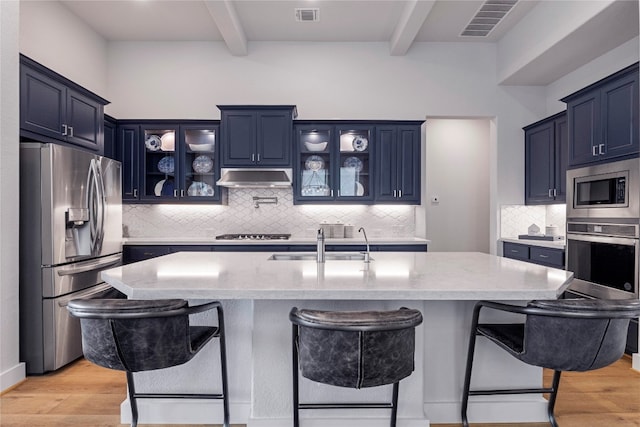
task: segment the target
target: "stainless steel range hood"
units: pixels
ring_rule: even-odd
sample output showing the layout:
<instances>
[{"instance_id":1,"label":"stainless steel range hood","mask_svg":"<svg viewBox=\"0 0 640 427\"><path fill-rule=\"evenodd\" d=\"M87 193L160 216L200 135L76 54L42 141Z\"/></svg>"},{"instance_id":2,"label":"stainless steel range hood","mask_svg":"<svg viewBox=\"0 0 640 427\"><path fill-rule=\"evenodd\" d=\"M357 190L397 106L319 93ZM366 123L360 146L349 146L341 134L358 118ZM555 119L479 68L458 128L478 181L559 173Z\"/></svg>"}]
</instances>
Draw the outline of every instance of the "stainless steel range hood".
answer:
<instances>
[{"instance_id":1,"label":"stainless steel range hood","mask_svg":"<svg viewBox=\"0 0 640 427\"><path fill-rule=\"evenodd\" d=\"M270 169L260 168L221 168L221 178L215 183L219 186L234 188L291 188L292 184L292 170L285 168L274 168Z\"/></svg>"}]
</instances>

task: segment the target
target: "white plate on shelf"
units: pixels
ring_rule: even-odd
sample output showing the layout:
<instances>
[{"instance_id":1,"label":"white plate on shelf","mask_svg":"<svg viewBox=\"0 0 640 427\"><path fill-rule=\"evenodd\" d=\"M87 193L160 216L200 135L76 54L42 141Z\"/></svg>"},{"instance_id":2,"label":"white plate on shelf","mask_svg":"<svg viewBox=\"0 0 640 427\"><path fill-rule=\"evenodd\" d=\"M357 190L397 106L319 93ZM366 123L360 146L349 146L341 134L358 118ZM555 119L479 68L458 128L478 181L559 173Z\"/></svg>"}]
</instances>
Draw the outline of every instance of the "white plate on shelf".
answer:
<instances>
[{"instance_id":1,"label":"white plate on shelf","mask_svg":"<svg viewBox=\"0 0 640 427\"><path fill-rule=\"evenodd\" d=\"M150 135L145 141L145 145L148 150L152 151L156 151L160 150L162 146L162 142L160 137L156 135Z\"/></svg>"},{"instance_id":2,"label":"white plate on shelf","mask_svg":"<svg viewBox=\"0 0 640 427\"><path fill-rule=\"evenodd\" d=\"M358 172L362 171L363 167L363 163L362 162L359 158L355 157L347 157L344 161L343 166L347 168L354 168Z\"/></svg>"},{"instance_id":3,"label":"white plate on shelf","mask_svg":"<svg viewBox=\"0 0 640 427\"><path fill-rule=\"evenodd\" d=\"M164 184L166 180L162 179L164 180L161 180L155 185L154 190L154 194L159 197L160 196L162 195L162 189Z\"/></svg>"},{"instance_id":4,"label":"white plate on shelf","mask_svg":"<svg viewBox=\"0 0 640 427\"><path fill-rule=\"evenodd\" d=\"M367 149L368 145L368 139L362 136L358 135L357 135L353 138L352 145L354 150L360 152L364 151Z\"/></svg>"},{"instance_id":5,"label":"white plate on shelf","mask_svg":"<svg viewBox=\"0 0 640 427\"><path fill-rule=\"evenodd\" d=\"M171 156L166 156L159 160L157 167L159 171L166 174L170 174L174 172L175 168L175 162L173 157Z\"/></svg>"},{"instance_id":6,"label":"white plate on shelf","mask_svg":"<svg viewBox=\"0 0 640 427\"><path fill-rule=\"evenodd\" d=\"M306 169L310 170L317 171L324 169L324 160L319 156L317 155L313 155L308 157L305 163L305 165Z\"/></svg>"},{"instance_id":7,"label":"white plate on shelf","mask_svg":"<svg viewBox=\"0 0 640 427\"><path fill-rule=\"evenodd\" d=\"M364 186L359 182L356 182L356 196L363 196L365 192L364 190Z\"/></svg>"},{"instance_id":8,"label":"white plate on shelf","mask_svg":"<svg viewBox=\"0 0 640 427\"><path fill-rule=\"evenodd\" d=\"M193 160L192 165L193 170L198 173L207 173L211 171L213 167L213 161L210 156L203 155L199 155Z\"/></svg>"}]
</instances>

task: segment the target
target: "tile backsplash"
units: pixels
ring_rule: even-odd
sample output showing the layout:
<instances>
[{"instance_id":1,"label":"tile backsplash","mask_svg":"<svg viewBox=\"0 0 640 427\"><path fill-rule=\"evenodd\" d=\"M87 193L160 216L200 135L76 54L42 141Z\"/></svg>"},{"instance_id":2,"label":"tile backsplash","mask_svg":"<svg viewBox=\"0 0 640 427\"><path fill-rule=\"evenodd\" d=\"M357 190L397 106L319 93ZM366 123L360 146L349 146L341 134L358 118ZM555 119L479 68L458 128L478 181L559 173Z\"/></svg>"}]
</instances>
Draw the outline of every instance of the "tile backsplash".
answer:
<instances>
[{"instance_id":1,"label":"tile backsplash","mask_svg":"<svg viewBox=\"0 0 640 427\"><path fill-rule=\"evenodd\" d=\"M532 224L536 224L542 233L546 232L544 227L553 225L558 226L559 234L566 235L566 205L562 204L556 205L531 206L521 205L505 205L501 206L500 215L500 221L501 227L500 236L504 238L514 238L521 234L527 234L528 227Z\"/></svg>"},{"instance_id":2,"label":"tile backsplash","mask_svg":"<svg viewBox=\"0 0 640 427\"><path fill-rule=\"evenodd\" d=\"M314 237L320 222L352 224L357 228L361 226L366 227L368 235L374 237L415 237L415 207L398 205L294 205L292 191L283 189L231 189L229 193L228 206L212 205L173 205L167 204L143 205L123 204L123 233L125 237L192 237L196 238L209 237L229 233L290 233L294 237ZM253 200L253 196L264 197L277 197L277 204L261 204L256 208Z\"/></svg>"}]
</instances>

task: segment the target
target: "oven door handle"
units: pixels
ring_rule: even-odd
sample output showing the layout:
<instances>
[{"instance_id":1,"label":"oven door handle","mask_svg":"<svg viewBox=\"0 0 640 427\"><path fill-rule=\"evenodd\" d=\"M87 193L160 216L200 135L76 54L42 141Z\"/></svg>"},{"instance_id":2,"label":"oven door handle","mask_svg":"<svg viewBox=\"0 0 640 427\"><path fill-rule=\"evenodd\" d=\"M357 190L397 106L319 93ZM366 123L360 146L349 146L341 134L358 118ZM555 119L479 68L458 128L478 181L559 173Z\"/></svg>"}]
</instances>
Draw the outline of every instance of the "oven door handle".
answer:
<instances>
[{"instance_id":1,"label":"oven door handle","mask_svg":"<svg viewBox=\"0 0 640 427\"><path fill-rule=\"evenodd\" d=\"M591 242L610 244L615 244L629 246L637 246L639 241L638 239L634 238L614 237L597 235L585 234L577 234L567 233L566 239L567 241L572 240Z\"/></svg>"}]
</instances>

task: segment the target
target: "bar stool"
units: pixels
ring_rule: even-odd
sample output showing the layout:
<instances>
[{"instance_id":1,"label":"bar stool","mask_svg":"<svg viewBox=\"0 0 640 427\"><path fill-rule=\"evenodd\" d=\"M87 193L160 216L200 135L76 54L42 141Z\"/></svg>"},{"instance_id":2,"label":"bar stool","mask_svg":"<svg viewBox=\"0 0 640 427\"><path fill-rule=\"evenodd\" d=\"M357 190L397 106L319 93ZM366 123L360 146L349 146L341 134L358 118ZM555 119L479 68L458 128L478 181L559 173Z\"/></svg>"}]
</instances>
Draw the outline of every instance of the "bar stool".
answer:
<instances>
[{"instance_id":1,"label":"bar stool","mask_svg":"<svg viewBox=\"0 0 640 427\"><path fill-rule=\"evenodd\" d=\"M461 414L463 426L468 427L467 410L469 396L506 394L549 393L548 414L550 424L554 427L558 425L553 413L562 371L587 371L601 368L609 365L621 358L625 349L629 319L640 316L640 300L607 300L565 299L565 300L531 301L525 307L486 301L479 301L474 308L472 325L470 335L463 392ZM475 345L477 335L484 336L521 361L530 365L555 370L551 387L499 390L470 390L470 384ZM525 314L524 323L492 324L479 323L480 312L484 308L505 312Z\"/></svg>"},{"instance_id":2,"label":"bar stool","mask_svg":"<svg viewBox=\"0 0 640 427\"><path fill-rule=\"evenodd\" d=\"M129 398L131 404L132 418L131 427L137 426L138 418L137 398L180 398L223 399L224 427L229 427L229 414L225 338L223 311L220 302L212 302L196 306L189 307L187 301L179 299L157 300L95 299L78 299L68 302L68 309L71 315L80 318L84 358L97 365L126 372ZM147 371L180 365L190 361L212 338L218 338L220 343L222 394L182 394L136 393L134 383L133 372ZM218 326L189 326L189 315L215 309L217 310Z\"/></svg>"},{"instance_id":3,"label":"bar stool","mask_svg":"<svg viewBox=\"0 0 640 427\"><path fill-rule=\"evenodd\" d=\"M391 427L396 426L399 381L412 373L414 369L415 327L422 323L422 316L419 310L403 308L391 311L361 311L343 312L300 309L294 307L288 315L292 323L293 379L293 427L299 427L299 409L385 408L391 409ZM391 403L300 403L298 369L303 377L319 383L356 389L393 384Z\"/></svg>"}]
</instances>

